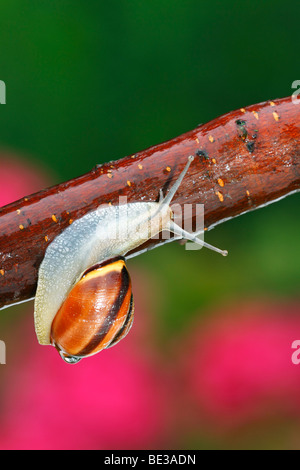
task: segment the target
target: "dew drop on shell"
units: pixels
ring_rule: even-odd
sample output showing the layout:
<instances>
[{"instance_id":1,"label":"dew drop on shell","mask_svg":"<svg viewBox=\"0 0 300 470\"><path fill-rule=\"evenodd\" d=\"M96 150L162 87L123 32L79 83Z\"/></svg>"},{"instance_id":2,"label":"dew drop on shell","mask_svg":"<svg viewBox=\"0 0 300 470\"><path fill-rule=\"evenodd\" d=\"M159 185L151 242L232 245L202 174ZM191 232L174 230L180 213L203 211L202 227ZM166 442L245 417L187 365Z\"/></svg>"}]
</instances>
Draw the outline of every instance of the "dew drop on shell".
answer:
<instances>
[{"instance_id":1,"label":"dew drop on shell","mask_svg":"<svg viewBox=\"0 0 300 470\"><path fill-rule=\"evenodd\" d=\"M76 356L72 356L68 355L61 351L59 351L59 353L61 357L64 361L65 362L69 364L77 364L82 358Z\"/></svg>"}]
</instances>

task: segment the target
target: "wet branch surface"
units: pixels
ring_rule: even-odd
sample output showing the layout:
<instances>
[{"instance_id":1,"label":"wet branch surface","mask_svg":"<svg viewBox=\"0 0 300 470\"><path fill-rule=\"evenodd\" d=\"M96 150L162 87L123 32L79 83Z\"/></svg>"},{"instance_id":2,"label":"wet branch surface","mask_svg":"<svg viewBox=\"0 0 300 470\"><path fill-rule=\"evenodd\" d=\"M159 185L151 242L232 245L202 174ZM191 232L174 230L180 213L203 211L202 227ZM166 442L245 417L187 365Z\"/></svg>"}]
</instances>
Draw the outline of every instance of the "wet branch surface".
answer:
<instances>
[{"instance_id":1,"label":"wet branch surface","mask_svg":"<svg viewBox=\"0 0 300 470\"><path fill-rule=\"evenodd\" d=\"M230 218L260 207L299 190L300 186L300 108L289 97L254 105L228 113L175 138L119 160L99 165L84 175L21 199L0 209L0 308L33 297L35 293L39 266L49 243L75 220L102 204L118 204L120 196L126 196L128 202L158 201L160 187L166 192L185 165L189 155L195 155L194 160L172 203L205 204L205 225L207 229ZM163 242L158 239L149 241L145 246L159 245Z\"/></svg>"}]
</instances>

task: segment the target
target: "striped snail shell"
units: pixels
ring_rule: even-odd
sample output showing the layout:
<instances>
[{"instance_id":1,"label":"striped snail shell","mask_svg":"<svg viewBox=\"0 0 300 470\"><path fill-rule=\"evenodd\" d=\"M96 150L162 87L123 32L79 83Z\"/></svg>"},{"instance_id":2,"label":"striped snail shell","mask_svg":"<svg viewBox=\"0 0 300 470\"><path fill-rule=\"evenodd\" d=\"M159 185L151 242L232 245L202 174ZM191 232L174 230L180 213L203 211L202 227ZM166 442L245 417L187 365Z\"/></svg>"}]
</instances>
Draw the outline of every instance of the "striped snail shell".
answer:
<instances>
[{"instance_id":1,"label":"striped snail shell","mask_svg":"<svg viewBox=\"0 0 300 470\"><path fill-rule=\"evenodd\" d=\"M73 287L59 309L52 323L51 330L51 341L65 361L72 363L78 362L81 358L93 355L104 349L114 345L127 335L132 325L134 308L131 282L124 258L119 257L93 266L87 270Z\"/></svg>"}]
</instances>

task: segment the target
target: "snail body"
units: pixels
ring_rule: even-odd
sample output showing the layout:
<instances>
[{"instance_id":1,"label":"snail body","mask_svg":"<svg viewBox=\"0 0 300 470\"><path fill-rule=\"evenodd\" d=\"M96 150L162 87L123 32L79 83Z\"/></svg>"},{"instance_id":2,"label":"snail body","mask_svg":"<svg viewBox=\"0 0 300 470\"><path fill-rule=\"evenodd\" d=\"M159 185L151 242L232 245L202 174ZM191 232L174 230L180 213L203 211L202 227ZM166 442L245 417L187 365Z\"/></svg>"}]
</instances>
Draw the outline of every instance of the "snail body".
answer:
<instances>
[{"instance_id":1,"label":"snail body","mask_svg":"<svg viewBox=\"0 0 300 470\"><path fill-rule=\"evenodd\" d=\"M82 358L96 353L116 343L127 334L133 322L133 301L130 278L125 263L126 254L163 230L167 230L185 239L190 240L226 255L227 253L211 246L176 225L172 219L173 214L170 207L170 203L182 181L193 159L192 155L177 180L164 198L161 190L159 202L135 202L122 205L101 207L76 220L58 236L53 241L48 247L40 267L34 308L35 328L39 343L45 345L51 344L57 348L64 360L68 362L77 362Z\"/></svg>"}]
</instances>

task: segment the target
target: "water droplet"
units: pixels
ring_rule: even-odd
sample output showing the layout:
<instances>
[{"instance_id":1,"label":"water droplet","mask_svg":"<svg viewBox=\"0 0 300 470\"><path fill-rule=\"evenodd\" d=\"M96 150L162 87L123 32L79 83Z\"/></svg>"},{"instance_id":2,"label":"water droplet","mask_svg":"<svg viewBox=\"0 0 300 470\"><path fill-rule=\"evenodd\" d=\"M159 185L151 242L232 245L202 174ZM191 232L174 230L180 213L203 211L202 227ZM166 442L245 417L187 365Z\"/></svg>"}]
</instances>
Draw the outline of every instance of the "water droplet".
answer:
<instances>
[{"instance_id":1,"label":"water droplet","mask_svg":"<svg viewBox=\"0 0 300 470\"><path fill-rule=\"evenodd\" d=\"M79 362L82 358L76 356L72 356L68 355L61 351L59 351L59 353L61 357L64 361L65 362L69 364L75 364Z\"/></svg>"}]
</instances>

